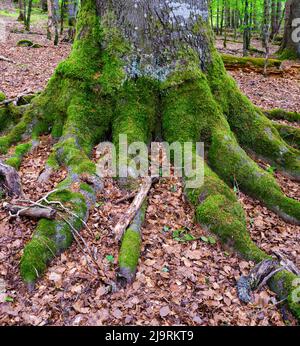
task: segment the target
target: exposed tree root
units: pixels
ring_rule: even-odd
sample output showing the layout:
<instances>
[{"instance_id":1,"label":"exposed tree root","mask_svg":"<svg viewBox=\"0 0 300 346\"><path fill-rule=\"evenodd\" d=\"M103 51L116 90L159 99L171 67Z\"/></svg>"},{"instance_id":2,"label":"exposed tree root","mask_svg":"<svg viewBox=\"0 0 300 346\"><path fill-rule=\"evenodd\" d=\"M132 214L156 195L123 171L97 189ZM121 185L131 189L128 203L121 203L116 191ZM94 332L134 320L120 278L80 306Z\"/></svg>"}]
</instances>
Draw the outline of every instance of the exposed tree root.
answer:
<instances>
[{"instance_id":1,"label":"exposed tree root","mask_svg":"<svg viewBox=\"0 0 300 346\"><path fill-rule=\"evenodd\" d=\"M28 92L20 94L17 97L5 100L0 102L0 106L7 105L11 103L12 103L17 106L25 105L30 103L34 97L35 97L43 91L39 91L35 93Z\"/></svg>"},{"instance_id":2,"label":"exposed tree root","mask_svg":"<svg viewBox=\"0 0 300 346\"><path fill-rule=\"evenodd\" d=\"M138 212L141 208L149 192L152 185L153 181L151 177L148 177L143 179L139 192L138 192L130 206L117 224L114 229L115 236L117 241L120 241L123 237L124 234L126 230L133 220Z\"/></svg>"},{"instance_id":3,"label":"exposed tree root","mask_svg":"<svg viewBox=\"0 0 300 346\"><path fill-rule=\"evenodd\" d=\"M289 146L281 137L271 121L264 116L238 89L233 79L227 74L219 57L216 56L213 63L210 68L208 75L208 81L215 99L225 115L232 130L236 136L240 144L243 148L254 152L276 167L285 174L299 181L300 179L300 168L299 151Z\"/></svg>"},{"instance_id":4,"label":"exposed tree root","mask_svg":"<svg viewBox=\"0 0 300 346\"><path fill-rule=\"evenodd\" d=\"M131 284L134 280L140 255L141 249L142 237L141 232L141 228L144 221L147 207L147 201L145 200L142 205L139 209L134 218L132 222L126 230L123 237L118 260L119 268L118 277L123 284Z\"/></svg>"},{"instance_id":5,"label":"exposed tree root","mask_svg":"<svg viewBox=\"0 0 300 346\"><path fill-rule=\"evenodd\" d=\"M278 131L280 135L288 144L297 149L300 150L300 129L292 126L280 124L274 124L275 127Z\"/></svg>"},{"instance_id":6,"label":"exposed tree root","mask_svg":"<svg viewBox=\"0 0 300 346\"><path fill-rule=\"evenodd\" d=\"M252 68L253 70L257 70L262 73L263 73L266 60L264 58L244 57L239 57L232 55L226 54L222 54L222 59L224 63L224 64L228 70L232 69L243 68ZM280 60L272 59L268 59L268 72L279 73L280 73L284 72L280 70L280 68L282 61Z\"/></svg>"}]
</instances>

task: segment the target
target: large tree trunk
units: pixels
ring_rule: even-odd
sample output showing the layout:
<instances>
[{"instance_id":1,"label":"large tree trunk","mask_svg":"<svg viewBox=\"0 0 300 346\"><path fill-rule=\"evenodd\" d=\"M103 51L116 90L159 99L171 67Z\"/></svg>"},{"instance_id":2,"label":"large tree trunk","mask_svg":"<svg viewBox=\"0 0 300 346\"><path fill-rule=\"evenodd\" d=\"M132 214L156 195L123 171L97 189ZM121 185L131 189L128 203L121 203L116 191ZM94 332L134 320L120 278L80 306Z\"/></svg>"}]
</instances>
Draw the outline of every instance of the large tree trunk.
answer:
<instances>
[{"instance_id":1,"label":"large tree trunk","mask_svg":"<svg viewBox=\"0 0 300 346\"><path fill-rule=\"evenodd\" d=\"M299 151L291 147L282 139L274 126L238 89L235 83L226 72L221 58L214 47L212 33L208 23L207 0L183 0L179 1L155 0L128 1L114 0L82 0L74 46L69 58L58 66L45 91L33 101L32 105L19 122L5 137L0 138L0 151L5 152L13 144L32 131L36 137L44 129L52 129L52 135L59 139L47 163L46 174L62 165L68 168L68 177L48 199L68 206L69 212L55 220L41 220L32 239L25 248L21 263L21 274L26 283L33 283L46 268L46 264L57 253L67 248L84 225L101 183L97 177L95 164L88 157L94 145L106 139L108 134L112 133L113 143L118 144L120 134L127 134L129 143L140 141L147 143L151 141L158 123L161 123L163 139L169 143L205 141L207 156L204 172L205 178L203 185L197 188L186 187L186 196L195 207L197 221L218 236L247 259L259 262L269 257L254 244L246 228L245 214L230 186L236 182L244 192L258 199L289 222L300 224L300 203L285 196L273 177L261 168L247 155L246 151L260 156L294 179L300 180ZM300 317L300 305L292 300L293 282L296 276L286 271L281 271L272 278L272 288L282 297L289 295L289 306ZM131 242L126 236L122 248L121 263L130 263L128 270L130 282L138 261L139 241ZM123 273L128 271L123 267Z\"/></svg>"},{"instance_id":2,"label":"large tree trunk","mask_svg":"<svg viewBox=\"0 0 300 346\"><path fill-rule=\"evenodd\" d=\"M280 51L283 58L290 59L300 58L300 17L300 4L299 0L288 0L286 4L285 23L284 37L282 45Z\"/></svg>"}]
</instances>

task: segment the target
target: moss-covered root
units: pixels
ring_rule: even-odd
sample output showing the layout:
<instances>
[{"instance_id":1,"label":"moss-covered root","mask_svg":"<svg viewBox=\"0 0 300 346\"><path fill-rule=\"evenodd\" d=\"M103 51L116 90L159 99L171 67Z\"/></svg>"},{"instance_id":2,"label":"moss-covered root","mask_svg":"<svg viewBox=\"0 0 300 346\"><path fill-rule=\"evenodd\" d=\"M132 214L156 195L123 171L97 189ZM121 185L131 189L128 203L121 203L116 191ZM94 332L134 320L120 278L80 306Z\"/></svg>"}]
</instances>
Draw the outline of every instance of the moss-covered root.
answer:
<instances>
[{"instance_id":1,"label":"moss-covered root","mask_svg":"<svg viewBox=\"0 0 300 346\"><path fill-rule=\"evenodd\" d=\"M287 298L287 303L289 308L300 323L300 277L298 277L294 274L285 270L284 270L277 273L270 279L268 283L270 287L282 300Z\"/></svg>"},{"instance_id":2,"label":"moss-covered root","mask_svg":"<svg viewBox=\"0 0 300 346\"><path fill-rule=\"evenodd\" d=\"M234 80L227 74L220 56L215 52L212 61L213 61L208 70L207 77L215 99L228 119L231 129L236 135L241 146L245 148L253 151L258 155L262 157L282 171L294 178L300 181L300 152L290 146L282 139L270 120L259 110L251 103L249 99L240 92Z\"/></svg>"},{"instance_id":3,"label":"moss-covered root","mask_svg":"<svg viewBox=\"0 0 300 346\"><path fill-rule=\"evenodd\" d=\"M124 234L121 245L118 262L119 262L119 271L118 275L122 283L125 281L125 284L131 284L134 280L136 273L138 262L140 256L142 239L141 233L141 229L144 221L147 207L147 202L144 202L141 208L138 212L133 221L129 227Z\"/></svg>"},{"instance_id":4,"label":"moss-covered root","mask_svg":"<svg viewBox=\"0 0 300 346\"><path fill-rule=\"evenodd\" d=\"M300 150L300 129L292 126L279 124L274 124L275 128L276 128L283 139L291 146L299 150Z\"/></svg>"},{"instance_id":5,"label":"moss-covered root","mask_svg":"<svg viewBox=\"0 0 300 346\"><path fill-rule=\"evenodd\" d=\"M46 269L48 262L61 252L69 247L73 240L73 236L83 227L82 221L87 219L88 210L87 205L95 200L95 193L93 189L89 187L81 186L79 180L74 179L70 185L71 178L64 182L68 188L63 188L49 196L49 200L54 201L59 201L75 215L64 213L65 221L61 218L56 220L50 220L42 219L38 224L37 228L34 233L32 239L26 246L21 260L20 269L22 279L31 287L37 279L43 274ZM80 187L75 188L76 182Z\"/></svg>"},{"instance_id":6,"label":"moss-covered root","mask_svg":"<svg viewBox=\"0 0 300 346\"><path fill-rule=\"evenodd\" d=\"M291 112L281 109L274 109L267 111L268 110L263 110L263 112L269 119L274 120L285 120L291 122L296 122L300 124L300 113L295 112Z\"/></svg>"},{"instance_id":7,"label":"moss-covered root","mask_svg":"<svg viewBox=\"0 0 300 346\"><path fill-rule=\"evenodd\" d=\"M12 156L7 159L6 159L5 163L13 167L18 171L22 162L23 157L30 151L35 144L34 142L29 142L27 143L21 144L17 146L16 147L14 152Z\"/></svg>"},{"instance_id":8,"label":"moss-covered root","mask_svg":"<svg viewBox=\"0 0 300 346\"><path fill-rule=\"evenodd\" d=\"M196 189L184 189L188 200L196 207L196 219L203 227L216 234L225 245L241 254L244 258L258 262L268 257L265 253L258 248L251 239L246 224L245 214L242 207L239 203L235 194L207 165L205 165L204 174L204 184L200 187Z\"/></svg>"},{"instance_id":9,"label":"moss-covered root","mask_svg":"<svg viewBox=\"0 0 300 346\"><path fill-rule=\"evenodd\" d=\"M268 208L274 211L286 221L295 224L300 224L300 203L293 199L286 197L282 192L275 180L270 174L259 167L245 152L238 144L235 138L231 133L229 129L221 128L216 127L213 132L212 141L208 155L210 164L219 175L227 182L233 184L237 184L240 189L263 202Z\"/></svg>"}]
</instances>

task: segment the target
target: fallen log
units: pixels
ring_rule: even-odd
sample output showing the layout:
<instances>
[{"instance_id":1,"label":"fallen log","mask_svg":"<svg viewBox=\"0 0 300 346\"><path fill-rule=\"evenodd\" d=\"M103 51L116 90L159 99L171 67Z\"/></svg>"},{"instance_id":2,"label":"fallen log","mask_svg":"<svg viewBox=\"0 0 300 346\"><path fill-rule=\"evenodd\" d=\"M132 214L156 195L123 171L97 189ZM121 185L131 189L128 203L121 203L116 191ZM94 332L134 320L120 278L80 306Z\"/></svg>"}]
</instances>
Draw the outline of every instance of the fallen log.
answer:
<instances>
[{"instance_id":1,"label":"fallen log","mask_svg":"<svg viewBox=\"0 0 300 346\"><path fill-rule=\"evenodd\" d=\"M10 212L10 217L16 217L21 216L30 218L35 219L41 219L46 218L44 219L54 220L56 216L57 212L55 209L49 208L50 207L45 208L34 206L27 207L5 203L4 206L5 209Z\"/></svg>"},{"instance_id":2,"label":"fallen log","mask_svg":"<svg viewBox=\"0 0 300 346\"><path fill-rule=\"evenodd\" d=\"M12 167L8 165L4 164L2 160L0 160L0 184L3 189L7 194L10 197L14 197L18 198L22 196L23 194L20 178L17 171Z\"/></svg>"}]
</instances>

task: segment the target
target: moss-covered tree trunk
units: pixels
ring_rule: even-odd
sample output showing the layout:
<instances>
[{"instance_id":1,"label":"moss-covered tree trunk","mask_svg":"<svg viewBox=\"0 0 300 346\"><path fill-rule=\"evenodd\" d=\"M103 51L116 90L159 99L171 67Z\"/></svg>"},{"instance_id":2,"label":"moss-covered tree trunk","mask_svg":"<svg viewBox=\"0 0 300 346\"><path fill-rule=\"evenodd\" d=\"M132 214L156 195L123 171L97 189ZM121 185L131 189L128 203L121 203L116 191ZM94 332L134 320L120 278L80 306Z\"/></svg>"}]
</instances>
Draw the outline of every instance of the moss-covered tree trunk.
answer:
<instances>
[{"instance_id":1,"label":"moss-covered tree trunk","mask_svg":"<svg viewBox=\"0 0 300 346\"><path fill-rule=\"evenodd\" d=\"M284 36L282 44L280 51L283 58L289 59L293 59L300 58L300 17L300 2L297 0L288 0L286 4L285 25L284 32Z\"/></svg>"},{"instance_id":2,"label":"moss-covered tree trunk","mask_svg":"<svg viewBox=\"0 0 300 346\"><path fill-rule=\"evenodd\" d=\"M129 143L140 141L148 143L153 137L157 124L161 124L163 140L169 142L206 142L205 184L198 188L186 188L186 195L195 207L197 221L218 236L247 259L259 262L269 257L252 242L246 227L245 214L231 187L236 182L243 191L256 198L289 222L300 224L300 203L284 195L273 177L261 168L250 158L249 153L263 158L293 179L300 180L300 152L287 144L269 119L242 94L225 70L222 60L214 47L211 29L208 24L207 0L150 0L130 1L112 0L82 0L77 26L77 32L73 48L69 58L58 66L44 93L37 97L18 123L0 139L0 148L3 153L25 136L34 137L49 131L58 140L48 161L42 178L46 180L50 172L62 165L68 167L68 177L48 199L61 202L71 211L55 220L41 220L31 240L25 248L21 263L21 276L30 285L45 270L47 262L57 253L67 248L72 240L84 225L101 183L96 174L96 168L89 156L94 145L111 137L114 143L118 143L120 134L127 134ZM126 274L131 282L136 269L140 248L140 231L136 241L129 241L125 238L121 248L121 272ZM295 275L283 270L272 278L272 288L283 298L289 295L289 304L294 313L300 316L299 304L292 297Z\"/></svg>"}]
</instances>

